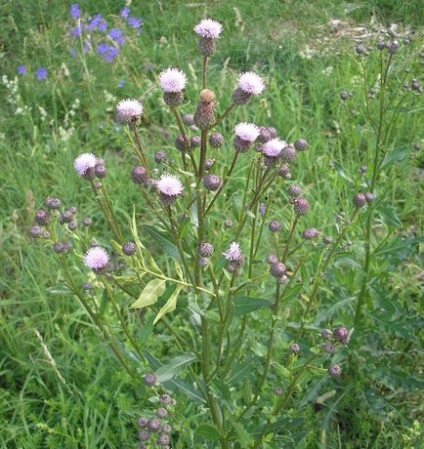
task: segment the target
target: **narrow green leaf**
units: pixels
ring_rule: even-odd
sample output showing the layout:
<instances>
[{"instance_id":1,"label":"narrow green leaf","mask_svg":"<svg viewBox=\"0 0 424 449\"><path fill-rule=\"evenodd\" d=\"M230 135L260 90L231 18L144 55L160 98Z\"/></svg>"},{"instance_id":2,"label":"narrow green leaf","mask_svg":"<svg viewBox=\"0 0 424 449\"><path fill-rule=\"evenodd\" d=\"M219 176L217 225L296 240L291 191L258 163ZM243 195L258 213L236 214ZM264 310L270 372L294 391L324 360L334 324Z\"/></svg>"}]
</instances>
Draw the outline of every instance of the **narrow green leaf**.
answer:
<instances>
[{"instance_id":1,"label":"narrow green leaf","mask_svg":"<svg viewBox=\"0 0 424 449\"><path fill-rule=\"evenodd\" d=\"M172 238L168 233L160 232L152 226L144 225L143 230L147 231L145 232L151 236L154 241L161 249L165 254L179 262L181 261L178 250L175 244L173 243Z\"/></svg>"},{"instance_id":2,"label":"narrow green leaf","mask_svg":"<svg viewBox=\"0 0 424 449\"><path fill-rule=\"evenodd\" d=\"M406 148L398 148L385 155L380 165L381 169L392 165L396 162L398 162L402 160L408 156L409 152L410 151Z\"/></svg>"},{"instance_id":3,"label":"narrow green leaf","mask_svg":"<svg viewBox=\"0 0 424 449\"><path fill-rule=\"evenodd\" d=\"M301 283L298 284L293 286L294 287L288 288L286 287L283 293L282 299L287 302L296 297L297 297L303 288L303 284Z\"/></svg>"},{"instance_id":4,"label":"narrow green leaf","mask_svg":"<svg viewBox=\"0 0 424 449\"><path fill-rule=\"evenodd\" d=\"M155 374L159 383L161 383L170 380L186 367L188 365L194 362L198 358L192 354L184 354L175 357L166 364L161 366L160 368L156 370Z\"/></svg>"},{"instance_id":5,"label":"narrow green leaf","mask_svg":"<svg viewBox=\"0 0 424 449\"><path fill-rule=\"evenodd\" d=\"M129 308L134 309L143 308L149 306L155 303L161 295L165 292L166 282L165 280L158 279L154 279L147 284L141 293L139 297Z\"/></svg>"},{"instance_id":6,"label":"narrow green leaf","mask_svg":"<svg viewBox=\"0 0 424 449\"><path fill-rule=\"evenodd\" d=\"M160 310L155 318L153 324L155 324L166 314L171 312L175 310L178 298L179 293L182 287L181 285L178 285L166 303Z\"/></svg>"},{"instance_id":7,"label":"narrow green leaf","mask_svg":"<svg viewBox=\"0 0 424 449\"><path fill-rule=\"evenodd\" d=\"M268 308L272 306L272 302L268 300L256 298L245 296L236 296L234 299L234 316L239 316L264 308Z\"/></svg>"},{"instance_id":8,"label":"narrow green leaf","mask_svg":"<svg viewBox=\"0 0 424 449\"><path fill-rule=\"evenodd\" d=\"M246 429L241 423L233 422L233 427L237 435L237 442L240 446L242 449L246 449L250 447L253 444L254 440L253 438Z\"/></svg>"},{"instance_id":9,"label":"narrow green leaf","mask_svg":"<svg viewBox=\"0 0 424 449\"><path fill-rule=\"evenodd\" d=\"M211 425L206 424L202 424L196 428L196 434L204 438L209 441L219 441L220 437L220 435L218 431Z\"/></svg>"}]
</instances>

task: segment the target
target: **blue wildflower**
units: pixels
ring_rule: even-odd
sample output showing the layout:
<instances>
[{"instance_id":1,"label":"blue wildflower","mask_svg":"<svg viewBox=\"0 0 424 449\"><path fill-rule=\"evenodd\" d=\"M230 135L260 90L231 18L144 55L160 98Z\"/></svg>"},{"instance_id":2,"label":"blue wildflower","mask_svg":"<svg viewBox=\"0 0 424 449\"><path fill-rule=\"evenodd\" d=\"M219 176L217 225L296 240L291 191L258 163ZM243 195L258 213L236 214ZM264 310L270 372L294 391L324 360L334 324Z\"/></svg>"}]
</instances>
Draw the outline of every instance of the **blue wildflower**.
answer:
<instances>
[{"instance_id":1,"label":"blue wildflower","mask_svg":"<svg viewBox=\"0 0 424 449\"><path fill-rule=\"evenodd\" d=\"M76 53L75 49L71 48L70 49L71 58L72 56L73 58L76 57Z\"/></svg>"},{"instance_id":2,"label":"blue wildflower","mask_svg":"<svg viewBox=\"0 0 424 449\"><path fill-rule=\"evenodd\" d=\"M81 16L81 12L77 3L73 4L72 4L70 8L70 15L73 20L76 20L80 18Z\"/></svg>"},{"instance_id":3,"label":"blue wildflower","mask_svg":"<svg viewBox=\"0 0 424 449\"><path fill-rule=\"evenodd\" d=\"M99 31L103 32L107 31L108 25L107 23L100 14L97 14L92 17L87 26L88 31L93 31L97 29Z\"/></svg>"},{"instance_id":4,"label":"blue wildflower","mask_svg":"<svg viewBox=\"0 0 424 449\"><path fill-rule=\"evenodd\" d=\"M121 9L120 16L125 19L127 19L129 17L130 9L128 6L126 6Z\"/></svg>"},{"instance_id":5,"label":"blue wildflower","mask_svg":"<svg viewBox=\"0 0 424 449\"><path fill-rule=\"evenodd\" d=\"M96 49L99 54L105 62L113 62L116 57L117 57L119 53L119 49L115 47L109 45L105 43L100 43L102 44L97 45Z\"/></svg>"},{"instance_id":6,"label":"blue wildflower","mask_svg":"<svg viewBox=\"0 0 424 449\"><path fill-rule=\"evenodd\" d=\"M27 69L25 65L20 65L17 67L17 71L19 75L25 75L27 73Z\"/></svg>"},{"instance_id":7,"label":"blue wildflower","mask_svg":"<svg viewBox=\"0 0 424 449\"><path fill-rule=\"evenodd\" d=\"M47 78L48 73L46 68L44 67L40 67L36 70L35 74L37 79L39 80L43 80Z\"/></svg>"},{"instance_id":8,"label":"blue wildflower","mask_svg":"<svg viewBox=\"0 0 424 449\"><path fill-rule=\"evenodd\" d=\"M118 87L121 88L125 85L125 80L120 80L118 84Z\"/></svg>"},{"instance_id":9,"label":"blue wildflower","mask_svg":"<svg viewBox=\"0 0 424 449\"><path fill-rule=\"evenodd\" d=\"M108 34L108 35L115 43L119 45L123 45L125 42L125 36L124 36L119 28L113 28Z\"/></svg>"},{"instance_id":10,"label":"blue wildflower","mask_svg":"<svg viewBox=\"0 0 424 449\"><path fill-rule=\"evenodd\" d=\"M127 18L127 24L132 27L137 29L141 27L142 23L142 19L134 17L133 18L132 16Z\"/></svg>"},{"instance_id":11,"label":"blue wildflower","mask_svg":"<svg viewBox=\"0 0 424 449\"><path fill-rule=\"evenodd\" d=\"M83 29L83 25L84 24L80 23L78 25L73 28L72 29L70 33L71 37L75 38L79 38Z\"/></svg>"}]
</instances>

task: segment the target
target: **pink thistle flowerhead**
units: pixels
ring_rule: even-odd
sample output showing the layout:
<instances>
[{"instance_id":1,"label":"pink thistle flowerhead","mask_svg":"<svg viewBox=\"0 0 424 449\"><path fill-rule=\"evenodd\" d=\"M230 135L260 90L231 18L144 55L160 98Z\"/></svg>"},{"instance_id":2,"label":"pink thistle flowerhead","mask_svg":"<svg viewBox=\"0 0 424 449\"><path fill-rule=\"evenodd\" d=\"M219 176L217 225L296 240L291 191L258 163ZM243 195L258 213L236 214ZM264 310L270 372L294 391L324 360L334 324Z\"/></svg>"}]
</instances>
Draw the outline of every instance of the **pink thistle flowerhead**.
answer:
<instances>
[{"instance_id":1,"label":"pink thistle flowerhead","mask_svg":"<svg viewBox=\"0 0 424 449\"><path fill-rule=\"evenodd\" d=\"M222 25L218 22L214 20L210 19L204 19L195 26L194 30L199 36L203 38L214 39L218 38L222 30Z\"/></svg>"},{"instance_id":2,"label":"pink thistle flowerhead","mask_svg":"<svg viewBox=\"0 0 424 449\"><path fill-rule=\"evenodd\" d=\"M253 72L246 72L239 75L238 82L238 86L241 90L247 94L254 95L258 95L262 93L265 88L265 84L263 79L260 76Z\"/></svg>"},{"instance_id":3,"label":"pink thistle flowerhead","mask_svg":"<svg viewBox=\"0 0 424 449\"><path fill-rule=\"evenodd\" d=\"M170 106L176 106L181 104L184 98L183 92L182 92L187 82L187 78L184 72L176 68L168 68L160 73L159 77L159 81L161 86L164 91L164 95L163 97L166 104Z\"/></svg>"},{"instance_id":4,"label":"pink thistle flowerhead","mask_svg":"<svg viewBox=\"0 0 424 449\"><path fill-rule=\"evenodd\" d=\"M240 244L236 242L232 242L228 250L222 253L225 258L230 262L241 264L243 260L243 255L240 246Z\"/></svg>"},{"instance_id":5,"label":"pink thistle flowerhead","mask_svg":"<svg viewBox=\"0 0 424 449\"><path fill-rule=\"evenodd\" d=\"M198 34L199 38L199 42L198 46L200 54L201 54L207 57L211 56L215 52L216 48L216 43L215 41L219 36L222 30L222 26L219 22L209 19L205 19L200 22L194 27L194 31Z\"/></svg>"},{"instance_id":6,"label":"pink thistle flowerhead","mask_svg":"<svg viewBox=\"0 0 424 449\"><path fill-rule=\"evenodd\" d=\"M117 123L122 124L135 125L139 124L143 110L143 108L140 102L134 99L126 99L121 101L117 105L116 110L116 114L115 119Z\"/></svg>"},{"instance_id":7,"label":"pink thistle flowerhead","mask_svg":"<svg viewBox=\"0 0 424 449\"><path fill-rule=\"evenodd\" d=\"M160 199L164 205L168 205L172 204L177 198L177 197L181 195L183 191L183 186L180 180L176 176L168 174L164 174L157 183L156 187L159 192Z\"/></svg>"},{"instance_id":8,"label":"pink thistle flowerhead","mask_svg":"<svg viewBox=\"0 0 424 449\"><path fill-rule=\"evenodd\" d=\"M109 256L104 248L96 246L89 249L86 253L84 257L84 264L89 268L96 272L100 272L105 269L109 262Z\"/></svg>"},{"instance_id":9,"label":"pink thistle flowerhead","mask_svg":"<svg viewBox=\"0 0 424 449\"><path fill-rule=\"evenodd\" d=\"M94 179L95 175L95 168L97 164L97 159L95 155L91 153L83 153L78 156L74 161L74 167L78 174L83 177L89 179Z\"/></svg>"},{"instance_id":10,"label":"pink thistle flowerhead","mask_svg":"<svg viewBox=\"0 0 424 449\"><path fill-rule=\"evenodd\" d=\"M267 142L263 145L262 152L266 157L277 158L280 154L283 149L287 144L286 142L282 140L277 138L273 138Z\"/></svg>"},{"instance_id":11,"label":"pink thistle flowerhead","mask_svg":"<svg viewBox=\"0 0 424 449\"><path fill-rule=\"evenodd\" d=\"M257 139L260 133L260 129L255 125L251 123L247 123L243 122L238 124L235 127L235 132L236 136L240 138L241 140L246 141L252 143Z\"/></svg>"},{"instance_id":12,"label":"pink thistle flowerhead","mask_svg":"<svg viewBox=\"0 0 424 449\"><path fill-rule=\"evenodd\" d=\"M182 91L185 87L187 82L187 78L184 72L176 68L168 68L160 73L159 77L159 81L162 88L165 92L177 92Z\"/></svg>"}]
</instances>

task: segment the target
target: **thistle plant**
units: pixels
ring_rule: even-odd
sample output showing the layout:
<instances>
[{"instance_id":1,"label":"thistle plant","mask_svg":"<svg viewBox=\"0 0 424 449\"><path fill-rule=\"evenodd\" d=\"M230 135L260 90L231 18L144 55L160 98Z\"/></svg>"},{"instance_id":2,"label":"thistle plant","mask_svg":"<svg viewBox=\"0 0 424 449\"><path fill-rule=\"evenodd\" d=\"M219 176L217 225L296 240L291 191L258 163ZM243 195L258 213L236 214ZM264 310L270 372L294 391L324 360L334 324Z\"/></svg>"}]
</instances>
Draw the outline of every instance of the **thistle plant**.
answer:
<instances>
[{"instance_id":1,"label":"thistle plant","mask_svg":"<svg viewBox=\"0 0 424 449\"><path fill-rule=\"evenodd\" d=\"M178 67L165 68L157 77L165 105L171 110L177 129L173 151L151 151L140 130L144 108L138 99L124 99L117 104L115 121L125 127L135 163L127 181L139 192L137 204L128 205L126 220L115 210L108 187L108 172L114 169L95 152L80 154L73 164L82 186L86 183L102 213L113 238L94 236L94 225L88 217L77 225L75 208L62 209L59 199L48 198L36 215L31 235L52 244L68 287L81 304L139 390L156 384L188 406L172 408L172 419L190 426L163 424L170 410L159 406L156 418L139 418L141 447L190 447L191 414L197 416L194 442L201 447L242 448L278 448L284 443L295 408L308 402L308 386L322 379L337 383L342 381L347 364L346 349L363 317L371 273L372 230L378 181L388 156L385 147L393 121L386 125L388 74L397 50L392 41L381 52L380 96L377 122L367 101L366 105L376 144L369 151L369 167L363 191L354 192L349 215L338 218L333 235L325 235L309 217L314 196L295 179L296 167L303 164L309 142L300 135L293 141L265 123L254 123L254 104L267 87L262 76L252 71L240 73L235 80L231 98L218 98L207 65L219 47L222 25L208 18L195 26L201 58L201 90L191 104L186 102L187 75ZM363 216L365 221L362 277L351 322L333 325L333 315L326 320L332 331L322 328L320 293L328 287L326 275L331 264L347 247L349 234ZM160 358L152 354L149 342L157 336L164 340ZM77 283L74 266L85 271L85 282ZM351 100L346 91L339 95L344 105ZM249 119L238 120L241 111Z\"/></svg>"}]
</instances>

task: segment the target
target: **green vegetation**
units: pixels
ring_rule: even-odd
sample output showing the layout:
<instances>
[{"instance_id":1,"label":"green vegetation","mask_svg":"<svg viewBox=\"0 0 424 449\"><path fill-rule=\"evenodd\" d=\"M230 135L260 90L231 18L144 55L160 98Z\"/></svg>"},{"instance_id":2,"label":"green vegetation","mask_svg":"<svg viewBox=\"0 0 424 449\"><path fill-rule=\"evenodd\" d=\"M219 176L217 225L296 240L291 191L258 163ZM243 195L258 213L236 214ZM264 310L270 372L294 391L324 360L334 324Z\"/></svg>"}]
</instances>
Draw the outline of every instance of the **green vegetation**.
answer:
<instances>
[{"instance_id":1,"label":"green vegetation","mask_svg":"<svg viewBox=\"0 0 424 449\"><path fill-rule=\"evenodd\" d=\"M122 16L123 3L94 0L79 3L85 27L88 18L100 13L110 29L121 29L126 41L118 45L97 22L77 35L68 4L46 1L3 0L0 18L0 60L2 108L0 115L0 243L0 447L5 449L62 448L137 448L140 417L152 417L160 395L168 392L177 401L171 415L173 448L282 448L415 449L424 447L423 314L424 145L423 110L424 19L421 0L408 1L402 7L394 0L351 3L328 1L210 1L203 6L191 1L132 2L129 18ZM193 28L205 16L221 22L223 31L208 65L208 86L217 94L216 117L228 108L239 73L252 70L265 79L266 91L234 110L216 127L227 143L213 155L219 168L231 166L235 123L246 122L276 129L280 138L292 142L305 137L309 145L290 166L291 179L275 178L268 191L264 191L259 153L240 154L225 191L219 195L209 216L200 214L194 187L200 172L188 175L173 144L180 131L158 85L158 74L168 67L180 67L188 76L181 113L195 113L202 84L202 62ZM157 170L179 174L186 193L169 208L163 207L156 217L145 192L130 180L131 171L139 162L132 146L133 131L115 123L115 105L125 98L138 98L144 109L138 129L151 168L155 151L166 151L174 161ZM59 197L64 208L77 207L78 230L74 233L59 225L48 240L29 237L35 214L47 197ZM90 185L72 169L76 156L89 152L105 160L107 197L98 195L107 212L103 214ZM111 273L97 275L84 266L83 256L93 238L108 250L114 265ZM240 277L228 274L221 254L237 239L246 257ZM195 250L199 232L216 246L210 271L197 269ZM347 345L338 340L335 355L323 353L321 330L346 327L351 335ZM130 308L149 282L168 278L163 294L145 296L158 304L136 310ZM305 216L295 217L286 189L298 183L311 207ZM266 257L277 252L287 266L287 287L270 276ZM121 243L128 239L144 245L142 258L131 262L122 255ZM205 292L228 292L230 312L224 319ZM70 238L74 248L67 254L54 254L51 242ZM154 318L175 292L178 306L153 325ZM360 192L373 192L374 198L362 209L351 201ZM399 49L377 51L377 41L398 42ZM315 240L302 239L303 230L316 227L321 235ZM155 371L161 385L146 386L142 377ZM158 221L168 213L175 225L165 231ZM326 371L330 365L342 366L342 375L331 377ZM281 231L273 234L267 227L272 219L280 223ZM89 280L94 288L88 295L79 287ZM121 242L109 222L118 223ZM84 217L92 219L92 226L81 225ZM227 218L236 223L234 228L225 228ZM265 217L260 214L260 204L266 205ZM143 270L154 265L158 266L146 275ZM213 362L204 355L211 350ZM326 246L322 237L332 237Z\"/></svg>"}]
</instances>

